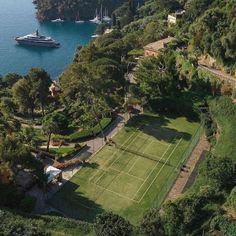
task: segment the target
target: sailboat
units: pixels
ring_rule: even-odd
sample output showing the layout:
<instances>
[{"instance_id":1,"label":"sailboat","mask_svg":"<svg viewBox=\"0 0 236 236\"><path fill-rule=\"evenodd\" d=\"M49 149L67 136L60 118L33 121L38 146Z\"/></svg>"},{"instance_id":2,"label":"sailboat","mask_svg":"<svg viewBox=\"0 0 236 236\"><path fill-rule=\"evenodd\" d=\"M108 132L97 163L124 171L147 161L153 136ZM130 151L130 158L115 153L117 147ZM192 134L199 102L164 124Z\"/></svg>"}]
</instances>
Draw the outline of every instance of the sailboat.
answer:
<instances>
[{"instance_id":1,"label":"sailboat","mask_svg":"<svg viewBox=\"0 0 236 236\"><path fill-rule=\"evenodd\" d=\"M105 8L105 12L103 17L102 20L106 22L110 22L112 20L108 15L108 9Z\"/></svg>"},{"instance_id":2,"label":"sailboat","mask_svg":"<svg viewBox=\"0 0 236 236\"><path fill-rule=\"evenodd\" d=\"M75 23L79 23L80 24L86 22L82 20L79 20L79 13L77 19L75 22Z\"/></svg>"},{"instance_id":3,"label":"sailboat","mask_svg":"<svg viewBox=\"0 0 236 236\"><path fill-rule=\"evenodd\" d=\"M101 24L101 21L98 13L97 12L97 8L96 11L94 19L91 19L90 22L97 24Z\"/></svg>"}]
</instances>

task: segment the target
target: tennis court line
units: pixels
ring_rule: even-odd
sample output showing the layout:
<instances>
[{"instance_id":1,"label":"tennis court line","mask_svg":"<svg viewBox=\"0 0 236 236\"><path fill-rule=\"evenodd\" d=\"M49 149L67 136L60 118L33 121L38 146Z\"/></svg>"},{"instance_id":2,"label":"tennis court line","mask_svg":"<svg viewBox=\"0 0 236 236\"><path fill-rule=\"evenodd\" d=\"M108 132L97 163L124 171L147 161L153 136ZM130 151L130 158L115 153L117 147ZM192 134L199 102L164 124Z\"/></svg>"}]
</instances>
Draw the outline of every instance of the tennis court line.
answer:
<instances>
[{"instance_id":1,"label":"tennis court line","mask_svg":"<svg viewBox=\"0 0 236 236\"><path fill-rule=\"evenodd\" d=\"M139 155L136 160L135 160L133 164L128 171L129 174L130 172L136 163L140 158ZM147 145L146 146L143 151L143 153L142 151L143 154L146 149L153 141L151 139L151 142ZM144 179L143 178L143 180L144 180Z\"/></svg>"},{"instance_id":2,"label":"tennis court line","mask_svg":"<svg viewBox=\"0 0 236 236\"><path fill-rule=\"evenodd\" d=\"M113 191L108 189L111 183L121 175L121 172L117 174L108 185L107 188L103 188L108 191L108 190L113 192L116 193ZM123 152L125 152L125 150L120 153L120 154L112 164L107 167L110 168L111 168L111 167L115 162L117 159L121 157ZM141 134L138 134L129 144L125 149L127 149L130 144L134 142L133 141ZM98 185L97 182L98 184L99 179L101 179L102 176L104 176L104 172L101 177L94 183ZM133 159L129 160L127 164L132 160ZM147 139L145 141L149 139L147 137ZM133 201L137 201L135 200L133 199ZM143 178L142 181L144 181ZM98 197L99 198L101 195Z\"/></svg>"},{"instance_id":3,"label":"tennis court line","mask_svg":"<svg viewBox=\"0 0 236 236\"><path fill-rule=\"evenodd\" d=\"M133 177L140 180L144 181L145 180L141 178L134 175L130 174L129 173L124 171L120 171L114 168L110 167L108 168L115 171L116 171L120 173L125 174L129 176Z\"/></svg>"},{"instance_id":4,"label":"tennis court line","mask_svg":"<svg viewBox=\"0 0 236 236\"><path fill-rule=\"evenodd\" d=\"M110 167L120 158L121 154L122 153L123 153L127 150L131 143L132 144L134 141L135 140L139 137L140 133L139 132L141 131L138 131L138 135L123 149L125 150L121 150L119 149L115 152L119 152L120 150L120 155L107 167L109 168ZM123 144L121 147L122 147L125 145Z\"/></svg>"},{"instance_id":5,"label":"tennis court line","mask_svg":"<svg viewBox=\"0 0 236 236\"><path fill-rule=\"evenodd\" d=\"M164 146L167 146L170 145L165 142L163 144L161 141L154 137L147 135L149 134L144 134L145 136L149 136L152 141L155 141L159 143Z\"/></svg>"},{"instance_id":6,"label":"tennis court line","mask_svg":"<svg viewBox=\"0 0 236 236\"><path fill-rule=\"evenodd\" d=\"M170 144L169 144L167 149L166 150L162 155L160 160L158 161L157 162L153 169L152 170L147 177L143 183L139 188L137 192L135 193L134 198L135 198L138 193L143 186L146 182L149 177L150 177L152 173L160 162L161 162L162 159L168 151L173 141L178 136L175 136L172 140ZM162 165L165 165L166 161L165 163Z\"/></svg>"},{"instance_id":7,"label":"tennis court line","mask_svg":"<svg viewBox=\"0 0 236 236\"><path fill-rule=\"evenodd\" d=\"M123 152L125 152L125 150L124 150L120 152L120 156L119 154L118 157L106 168L109 168L119 159ZM138 135L134 137L134 138L129 144L133 143L135 139L140 135L138 133ZM104 173L97 179L98 180L94 183L96 183L103 177ZM118 154L119 149L112 155L113 157L117 152ZM127 149L129 145L125 148L126 149ZM107 163L106 161L103 166L105 166L105 163ZM130 138L127 140L126 140L127 142ZM118 173L118 175L116 177L120 175ZM123 143L122 147L124 145ZM132 134L131 136L133 136Z\"/></svg>"},{"instance_id":8,"label":"tennis court line","mask_svg":"<svg viewBox=\"0 0 236 236\"><path fill-rule=\"evenodd\" d=\"M103 187L95 183L91 183L93 184L100 188L104 190L112 193L120 197L127 199L136 203L138 203L138 201L123 195L116 192ZM101 195L97 198L98 199Z\"/></svg>"},{"instance_id":9,"label":"tennis court line","mask_svg":"<svg viewBox=\"0 0 236 236\"><path fill-rule=\"evenodd\" d=\"M160 169L155 177L149 186L144 193L141 198L138 202L140 203L145 195L146 195L147 192L155 181L166 164L176 149L179 145L182 140L182 138L181 138L170 154L163 165L162 165L161 169Z\"/></svg>"},{"instance_id":10,"label":"tennis court line","mask_svg":"<svg viewBox=\"0 0 236 236\"><path fill-rule=\"evenodd\" d=\"M125 143L129 141L128 140L132 137L137 133L138 133L138 127L137 130L136 128L137 132L135 132L127 139L126 139L122 145L123 147ZM89 181L95 177L100 169L98 168L96 173L91 177L90 176ZM107 162L108 164L109 158L108 160L104 162L102 166L105 166L106 164ZM118 151L119 150L116 151L112 154L111 159Z\"/></svg>"},{"instance_id":11,"label":"tennis court line","mask_svg":"<svg viewBox=\"0 0 236 236\"><path fill-rule=\"evenodd\" d=\"M133 198L134 199L140 190L146 182L153 172L157 166L160 162L159 163L158 161L152 170L146 178L145 180L141 185L135 194ZM171 142L168 147L164 153L163 154L160 160L161 162L162 159L169 149L171 145Z\"/></svg>"},{"instance_id":12,"label":"tennis court line","mask_svg":"<svg viewBox=\"0 0 236 236\"><path fill-rule=\"evenodd\" d=\"M107 167L110 168L111 168L114 163L120 158L125 151L127 148L128 150L128 146L133 143L134 141L135 139L136 141L137 136L138 138L140 134L138 134L128 145L126 148L125 146L124 150L121 151L119 156L113 161L115 162L111 162L113 163ZM121 172L113 179L115 180L121 173ZM132 160L133 159L129 160L127 164ZM96 182L97 184L97 181Z\"/></svg>"}]
</instances>

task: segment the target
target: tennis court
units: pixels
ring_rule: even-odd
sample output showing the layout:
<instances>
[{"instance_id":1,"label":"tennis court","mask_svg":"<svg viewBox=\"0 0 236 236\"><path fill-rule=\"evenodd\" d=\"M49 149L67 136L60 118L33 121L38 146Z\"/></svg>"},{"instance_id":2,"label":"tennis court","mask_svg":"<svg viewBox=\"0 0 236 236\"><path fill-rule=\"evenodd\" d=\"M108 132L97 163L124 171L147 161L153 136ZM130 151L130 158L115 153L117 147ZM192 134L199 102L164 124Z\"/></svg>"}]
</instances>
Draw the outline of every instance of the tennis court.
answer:
<instances>
[{"instance_id":1,"label":"tennis court","mask_svg":"<svg viewBox=\"0 0 236 236\"><path fill-rule=\"evenodd\" d=\"M85 220L92 220L96 214L106 210L113 211L125 217L134 223L141 218L142 214L150 207L159 207L163 200L179 170L178 169L183 159L183 154L189 145L193 136L200 125L194 122L190 122L183 118L172 119L165 117L161 117L145 115L134 119L113 138L113 142L106 146L93 157L89 164L84 167L52 198L51 203L69 216Z\"/></svg>"}]
</instances>

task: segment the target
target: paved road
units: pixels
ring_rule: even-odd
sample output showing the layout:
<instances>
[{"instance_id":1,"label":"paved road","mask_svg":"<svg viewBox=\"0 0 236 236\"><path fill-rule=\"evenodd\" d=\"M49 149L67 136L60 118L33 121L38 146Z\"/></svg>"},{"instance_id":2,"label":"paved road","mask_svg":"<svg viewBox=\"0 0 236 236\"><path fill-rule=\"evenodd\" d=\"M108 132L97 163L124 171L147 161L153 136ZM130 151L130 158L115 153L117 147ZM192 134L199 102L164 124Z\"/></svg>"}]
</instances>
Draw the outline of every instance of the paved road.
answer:
<instances>
[{"instance_id":1,"label":"paved road","mask_svg":"<svg viewBox=\"0 0 236 236\"><path fill-rule=\"evenodd\" d=\"M88 159L93 157L105 144L105 142L101 134L94 139L90 140L86 142L87 146L87 149L83 150L73 157L74 158L80 157L83 159ZM120 131L125 124L128 120L128 118L127 114L121 114L104 130L104 134L107 138L107 139L111 138ZM66 168L62 173L63 181L64 182L68 181L74 174L78 172L78 171L81 167L81 165L76 165L78 166L74 166Z\"/></svg>"},{"instance_id":2,"label":"paved road","mask_svg":"<svg viewBox=\"0 0 236 236\"><path fill-rule=\"evenodd\" d=\"M236 77L234 77L228 74L216 69L210 68L203 64L199 62L199 68L202 68L209 71L210 72L221 79L225 80L231 83L235 86L236 86Z\"/></svg>"}]
</instances>

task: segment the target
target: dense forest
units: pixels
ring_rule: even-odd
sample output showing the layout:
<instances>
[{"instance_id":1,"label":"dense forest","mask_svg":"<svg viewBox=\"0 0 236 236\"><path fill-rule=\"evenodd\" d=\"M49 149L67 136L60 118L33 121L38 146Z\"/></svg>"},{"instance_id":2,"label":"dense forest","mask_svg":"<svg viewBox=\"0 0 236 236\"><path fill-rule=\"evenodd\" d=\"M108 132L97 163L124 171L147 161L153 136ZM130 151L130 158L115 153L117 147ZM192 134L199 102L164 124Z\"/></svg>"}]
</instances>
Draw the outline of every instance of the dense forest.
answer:
<instances>
[{"instance_id":1,"label":"dense forest","mask_svg":"<svg viewBox=\"0 0 236 236\"><path fill-rule=\"evenodd\" d=\"M197 67L198 59L205 54L214 58L223 70L234 75L236 68L236 0L149 0L138 8L131 1L124 3L117 1L108 9L114 13L112 32L101 36L84 47L78 48L73 62L59 78L62 91L58 100L54 100L48 93L43 96L35 91L47 91L51 81L49 75L43 70L33 69L25 76L10 74L0 79L0 125L1 129L0 150L0 205L2 209L0 213L0 234L7 235L59 235L94 235L157 235L164 236L205 235L236 236L236 151L235 147L236 121L236 107L234 101L236 97L236 90L231 85L216 78L212 74ZM207 138L210 144L210 150L200 164L193 184L180 198L165 203L161 209L150 209L143 217L139 225L134 226L121 217L109 212L98 216L92 225L78 221L53 216L35 217L20 212L26 209L31 213L33 202L16 188L17 165L32 169L39 185L43 186L45 182L41 162L34 158L30 151L30 147L36 147L38 140L35 133L23 128L15 115L24 115L40 123L48 136L54 133L62 135L69 126L87 127L96 125L101 117L110 117L117 112L127 111L127 107L138 103L148 110L186 116L192 119L200 119L204 125ZM38 17L43 20L59 17L73 19L79 11L81 18L88 19L93 15L98 3L87 3L86 8L89 12L83 11L86 3L73 0L54 1L50 0L37 0ZM172 35L177 39L161 52L158 58L145 58L137 62L136 58L143 54L143 45ZM129 86L130 99L124 100L126 85L125 75L138 63L138 67L134 73L137 83ZM167 15L179 9L184 9L185 13L176 25L167 25ZM57 111L60 106L64 107L63 111Z\"/></svg>"}]
</instances>

